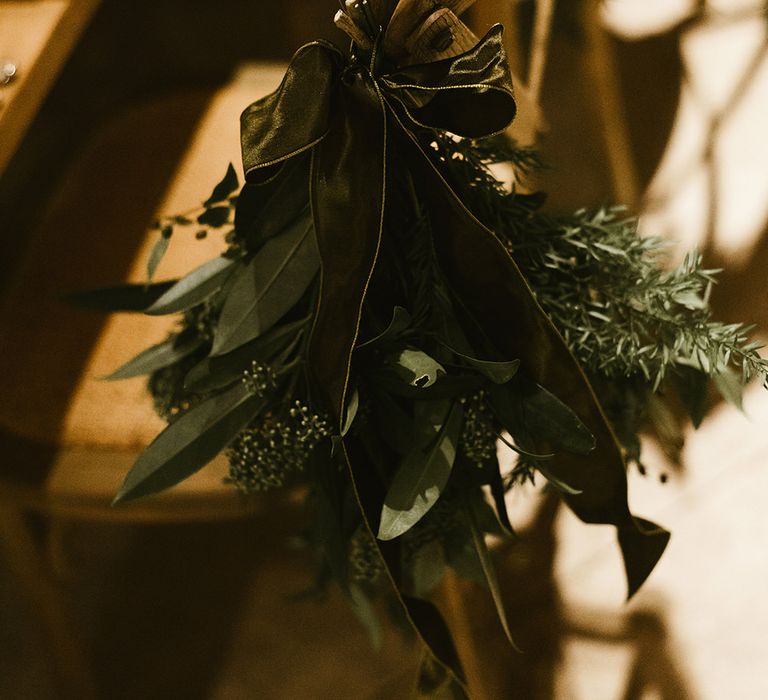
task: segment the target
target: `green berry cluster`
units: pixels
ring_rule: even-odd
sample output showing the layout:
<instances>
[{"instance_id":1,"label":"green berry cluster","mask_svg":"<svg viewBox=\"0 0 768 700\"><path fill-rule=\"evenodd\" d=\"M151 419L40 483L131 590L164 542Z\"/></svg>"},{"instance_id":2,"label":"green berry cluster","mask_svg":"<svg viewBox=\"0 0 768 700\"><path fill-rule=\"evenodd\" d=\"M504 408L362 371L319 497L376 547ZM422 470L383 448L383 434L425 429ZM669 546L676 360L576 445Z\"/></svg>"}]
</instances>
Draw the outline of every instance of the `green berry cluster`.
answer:
<instances>
[{"instance_id":1,"label":"green berry cluster","mask_svg":"<svg viewBox=\"0 0 768 700\"><path fill-rule=\"evenodd\" d=\"M310 408L297 400L282 418L272 414L261 418L250 427L242 431L228 448L227 453L230 464L230 480L245 492L263 491L283 486L303 472L308 459L319 442L331 434L331 427L326 419L312 412ZM254 373L258 382L261 375Z\"/></svg>"},{"instance_id":2,"label":"green berry cluster","mask_svg":"<svg viewBox=\"0 0 768 700\"><path fill-rule=\"evenodd\" d=\"M253 359L250 369L244 371L242 379L243 383L251 394L258 396L265 396L277 387L277 378L272 368Z\"/></svg>"},{"instance_id":3,"label":"green berry cluster","mask_svg":"<svg viewBox=\"0 0 768 700\"><path fill-rule=\"evenodd\" d=\"M461 400L464 407L464 419L460 443L462 451L469 461L481 468L496 456L496 444L498 433L493 416L487 404L485 391L481 391L471 397Z\"/></svg>"},{"instance_id":4,"label":"green berry cluster","mask_svg":"<svg viewBox=\"0 0 768 700\"><path fill-rule=\"evenodd\" d=\"M384 572L384 565L376 545L367 530L361 526L355 532L349 542L349 568L352 579L360 583L375 584Z\"/></svg>"}]
</instances>

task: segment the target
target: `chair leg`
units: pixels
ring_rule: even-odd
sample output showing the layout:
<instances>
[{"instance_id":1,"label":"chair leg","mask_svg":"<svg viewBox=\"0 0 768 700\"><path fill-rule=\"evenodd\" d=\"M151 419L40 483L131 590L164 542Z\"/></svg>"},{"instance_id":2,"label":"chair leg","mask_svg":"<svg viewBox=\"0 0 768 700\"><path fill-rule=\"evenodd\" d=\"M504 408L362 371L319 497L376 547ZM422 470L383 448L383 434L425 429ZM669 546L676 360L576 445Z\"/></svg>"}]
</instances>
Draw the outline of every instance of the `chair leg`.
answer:
<instances>
[{"instance_id":1,"label":"chair leg","mask_svg":"<svg viewBox=\"0 0 768 700\"><path fill-rule=\"evenodd\" d=\"M50 642L52 659L54 663L63 696L87 700L97 697L92 675L76 627L68 611L58 587L44 564L45 558L21 512L0 504L0 545L5 550L6 558L12 572L16 576L38 616L40 623Z\"/></svg>"}]
</instances>

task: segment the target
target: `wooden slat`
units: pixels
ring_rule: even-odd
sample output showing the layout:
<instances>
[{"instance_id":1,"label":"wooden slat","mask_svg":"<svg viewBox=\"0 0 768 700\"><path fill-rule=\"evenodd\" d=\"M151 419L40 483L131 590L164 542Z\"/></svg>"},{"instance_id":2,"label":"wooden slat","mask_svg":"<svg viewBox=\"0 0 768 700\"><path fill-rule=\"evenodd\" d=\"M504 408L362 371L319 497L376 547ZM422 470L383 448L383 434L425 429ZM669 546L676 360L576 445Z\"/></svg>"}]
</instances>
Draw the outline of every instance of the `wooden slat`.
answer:
<instances>
[{"instance_id":1,"label":"wooden slat","mask_svg":"<svg viewBox=\"0 0 768 700\"><path fill-rule=\"evenodd\" d=\"M12 59L18 66L17 77L0 91L0 175L9 162L48 92L99 3L98 0L8 0L0 2L0 58Z\"/></svg>"}]
</instances>

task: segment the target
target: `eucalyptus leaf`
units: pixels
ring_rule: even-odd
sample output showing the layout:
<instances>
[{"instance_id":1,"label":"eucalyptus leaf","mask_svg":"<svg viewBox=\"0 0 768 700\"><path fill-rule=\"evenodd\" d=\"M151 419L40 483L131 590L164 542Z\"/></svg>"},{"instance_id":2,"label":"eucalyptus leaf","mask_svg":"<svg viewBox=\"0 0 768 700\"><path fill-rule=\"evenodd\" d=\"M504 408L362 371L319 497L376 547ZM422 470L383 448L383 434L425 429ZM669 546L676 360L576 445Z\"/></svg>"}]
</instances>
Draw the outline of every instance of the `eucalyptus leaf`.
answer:
<instances>
[{"instance_id":1,"label":"eucalyptus leaf","mask_svg":"<svg viewBox=\"0 0 768 700\"><path fill-rule=\"evenodd\" d=\"M208 199L204 202L204 206L207 207L212 204L226 200L239 187L239 180L236 172L234 166L230 163L222 180L216 185Z\"/></svg>"},{"instance_id":2,"label":"eucalyptus leaf","mask_svg":"<svg viewBox=\"0 0 768 700\"><path fill-rule=\"evenodd\" d=\"M223 283L232 272L235 260L221 256L207 262L194 270L181 279L171 288L167 291L150 307L145 312L150 315L160 315L176 313L187 310L201 303L220 289Z\"/></svg>"},{"instance_id":3,"label":"eucalyptus leaf","mask_svg":"<svg viewBox=\"0 0 768 700\"><path fill-rule=\"evenodd\" d=\"M467 518L469 522L473 540L486 580L488 584L498 617L505 635L513 648L519 650L512 637L494 565L487 547L484 536L479 527L469 502L466 508Z\"/></svg>"},{"instance_id":4,"label":"eucalyptus leaf","mask_svg":"<svg viewBox=\"0 0 768 700\"><path fill-rule=\"evenodd\" d=\"M81 291L70 293L64 296L63 300L76 306L99 311L120 312L142 312L154 303L171 288L175 285L177 281L167 281L151 284L128 284L105 288Z\"/></svg>"},{"instance_id":5,"label":"eucalyptus leaf","mask_svg":"<svg viewBox=\"0 0 768 700\"><path fill-rule=\"evenodd\" d=\"M348 433L352 426L359 408L359 391L355 388L345 408L345 413L344 422L341 433L342 438Z\"/></svg>"},{"instance_id":6,"label":"eucalyptus leaf","mask_svg":"<svg viewBox=\"0 0 768 700\"><path fill-rule=\"evenodd\" d=\"M246 183L239 199L235 217L235 225L241 237L248 239L252 247L259 243L263 243L284 230L299 217L307 215L309 203L309 161L307 157L298 156L283 166L283 171L275 183L260 185Z\"/></svg>"},{"instance_id":7,"label":"eucalyptus leaf","mask_svg":"<svg viewBox=\"0 0 768 700\"><path fill-rule=\"evenodd\" d=\"M690 418L694 427L699 427L706 413L708 376L698 368L683 366L675 368L674 381L678 395Z\"/></svg>"},{"instance_id":8,"label":"eucalyptus leaf","mask_svg":"<svg viewBox=\"0 0 768 700\"><path fill-rule=\"evenodd\" d=\"M536 436L555 446L572 453L584 455L589 454L595 448L595 440L592 434L573 411L549 391L531 381L527 385L523 400L524 419L531 433Z\"/></svg>"},{"instance_id":9,"label":"eucalyptus leaf","mask_svg":"<svg viewBox=\"0 0 768 700\"><path fill-rule=\"evenodd\" d=\"M578 495L584 492L571 486L556 476L542 464L538 463L536 468L547 480L552 487L561 492L567 495Z\"/></svg>"},{"instance_id":10,"label":"eucalyptus leaf","mask_svg":"<svg viewBox=\"0 0 768 700\"><path fill-rule=\"evenodd\" d=\"M404 349L392 361L396 372L410 385L421 388L431 387L440 376L446 374L444 367L423 351L414 349Z\"/></svg>"},{"instance_id":11,"label":"eucalyptus leaf","mask_svg":"<svg viewBox=\"0 0 768 700\"><path fill-rule=\"evenodd\" d=\"M556 455L553 453L538 453L522 448L517 442L511 441L511 435L509 440L503 431L498 437L501 442L513 451L522 456L526 457L535 462L546 461L553 459ZM527 437L526 442L530 442L530 437L526 430L523 434Z\"/></svg>"},{"instance_id":12,"label":"eucalyptus leaf","mask_svg":"<svg viewBox=\"0 0 768 700\"><path fill-rule=\"evenodd\" d=\"M467 496L469 505L472 509L475 521L479 528L482 532L502 537L507 534L501 525L492 506L485 499L484 491L479 488L474 488L469 490Z\"/></svg>"},{"instance_id":13,"label":"eucalyptus leaf","mask_svg":"<svg viewBox=\"0 0 768 700\"><path fill-rule=\"evenodd\" d=\"M229 222L230 212L230 208L227 206L212 206L214 207L206 208L197 218L197 223L204 226L209 226L213 228L219 228L225 225Z\"/></svg>"},{"instance_id":14,"label":"eucalyptus leaf","mask_svg":"<svg viewBox=\"0 0 768 700\"><path fill-rule=\"evenodd\" d=\"M515 531L511 523L506 505L505 490L502 477L499 468L498 463L494 463L492 467L489 481L489 485L496 509L496 513L500 523L506 534L511 536L515 535Z\"/></svg>"},{"instance_id":15,"label":"eucalyptus leaf","mask_svg":"<svg viewBox=\"0 0 768 700\"><path fill-rule=\"evenodd\" d=\"M458 351L446 344L445 347L449 349L453 354L467 364L480 372L494 383L503 385L512 379L516 374L519 368L520 362L518 359L507 361L499 361L481 360Z\"/></svg>"},{"instance_id":16,"label":"eucalyptus leaf","mask_svg":"<svg viewBox=\"0 0 768 700\"><path fill-rule=\"evenodd\" d=\"M172 227L165 227L158 238L151 251L147 266L148 282L153 279L159 265L168 250L172 233Z\"/></svg>"},{"instance_id":17,"label":"eucalyptus leaf","mask_svg":"<svg viewBox=\"0 0 768 700\"><path fill-rule=\"evenodd\" d=\"M743 411L743 386L739 376L727 367L712 375L712 379L720 395L729 403Z\"/></svg>"},{"instance_id":18,"label":"eucalyptus leaf","mask_svg":"<svg viewBox=\"0 0 768 700\"><path fill-rule=\"evenodd\" d=\"M229 352L266 332L300 300L317 274L320 264L313 223L310 216L298 220L283 233L267 241L247 266L238 270L223 306L214 340L213 354L218 355Z\"/></svg>"},{"instance_id":19,"label":"eucalyptus leaf","mask_svg":"<svg viewBox=\"0 0 768 700\"><path fill-rule=\"evenodd\" d=\"M251 393L242 382L225 392L211 397L182 414L164 429L145 450L131 469L113 503L125 502L156 493L175 485L192 475L207 464L224 448L263 410L267 400Z\"/></svg>"},{"instance_id":20,"label":"eucalyptus leaf","mask_svg":"<svg viewBox=\"0 0 768 700\"><path fill-rule=\"evenodd\" d=\"M245 363L223 370L215 371L212 360L219 358L206 357L191 368L184 378L184 390L196 393L206 393L227 388L243 377L243 373L247 367Z\"/></svg>"},{"instance_id":21,"label":"eucalyptus leaf","mask_svg":"<svg viewBox=\"0 0 768 700\"><path fill-rule=\"evenodd\" d=\"M418 447L404 458L395 475L384 500L378 534L379 539L391 540L405 533L423 517L435 504L448 481L454 462L461 429L463 413L460 404L454 403L451 407L437 436L430 447L426 449Z\"/></svg>"},{"instance_id":22,"label":"eucalyptus leaf","mask_svg":"<svg viewBox=\"0 0 768 700\"><path fill-rule=\"evenodd\" d=\"M376 336L360 344L357 349L360 349L384 343L397 337L411 325L412 319L408 311L401 306L395 306L392 318L386 329Z\"/></svg>"},{"instance_id":23,"label":"eucalyptus leaf","mask_svg":"<svg viewBox=\"0 0 768 700\"><path fill-rule=\"evenodd\" d=\"M460 577L474 582L480 585L486 584L485 575L474 544L472 537L467 528L455 528L443 538L445 557L448 564Z\"/></svg>"},{"instance_id":24,"label":"eucalyptus leaf","mask_svg":"<svg viewBox=\"0 0 768 700\"><path fill-rule=\"evenodd\" d=\"M491 406L505 429L516 439L531 437L545 442L554 447L573 453L583 455L589 454L595 447L594 437L574 412L554 395L533 381L527 379L511 382L503 387L493 387L490 398Z\"/></svg>"},{"instance_id":25,"label":"eucalyptus leaf","mask_svg":"<svg viewBox=\"0 0 768 700\"><path fill-rule=\"evenodd\" d=\"M387 391L375 391L372 403L378 431L385 443L401 456L408 454L414 447L414 420Z\"/></svg>"},{"instance_id":26,"label":"eucalyptus leaf","mask_svg":"<svg viewBox=\"0 0 768 700\"><path fill-rule=\"evenodd\" d=\"M307 325L309 319L305 318L275 327L262 336L239 347L227 354L207 357L190 370L184 381L184 388L190 391L207 392L224 388L239 380L243 376L243 372L249 369L253 360L261 361L267 364L272 364L273 359L292 343L300 330Z\"/></svg>"},{"instance_id":27,"label":"eucalyptus leaf","mask_svg":"<svg viewBox=\"0 0 768 700\"><path fill-rule=\"evenodd\" d=\"M143 351L137 356L106 377L106 381L121 380L150 374L158 370L176 363L198 350L204 344L202 339L196 337L182 341L177 338L173 338L153 346Z\"/></svg>"}]
</instances>

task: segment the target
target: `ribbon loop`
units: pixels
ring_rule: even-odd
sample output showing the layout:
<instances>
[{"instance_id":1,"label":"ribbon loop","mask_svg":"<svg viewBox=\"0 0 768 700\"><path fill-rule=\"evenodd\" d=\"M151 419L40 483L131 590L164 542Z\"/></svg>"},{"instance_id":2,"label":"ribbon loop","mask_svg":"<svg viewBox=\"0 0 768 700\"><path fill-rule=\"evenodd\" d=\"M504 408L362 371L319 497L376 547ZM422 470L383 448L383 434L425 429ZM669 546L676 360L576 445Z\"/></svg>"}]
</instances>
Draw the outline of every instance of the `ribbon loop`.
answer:
<instances>
[{"instance_id":1,"label":"ribbon loop","mask_svg":"<svg viewBox=\"0 0 768 700\"><path fill-rule=\"evenodd\" d=\"M328 132L333 106L335 89L343 58L336 48L324 42L313 42L299 49L292 59L282 83L276 91L246 108L241 117L241 144L245 177L250 182L263 182L274 176L283 162L311 148L320 142Z\"/></svg>"},{"instance_id":2,"label":"ribbon loop","mask_svg":"<svg viewBox=\"0 0 768 700\"><path fill-rule=\"evenodd\" d=\"M401 104L411 121L419 126L449 131L460 136L475 138L492 135L505 129L515 117L516 108L510 71L502 41L503 27L496 24L473 49L458 56L431 63L413 66L382 76L380 80L384 94Z\"/></svg>"}]
</instances>

